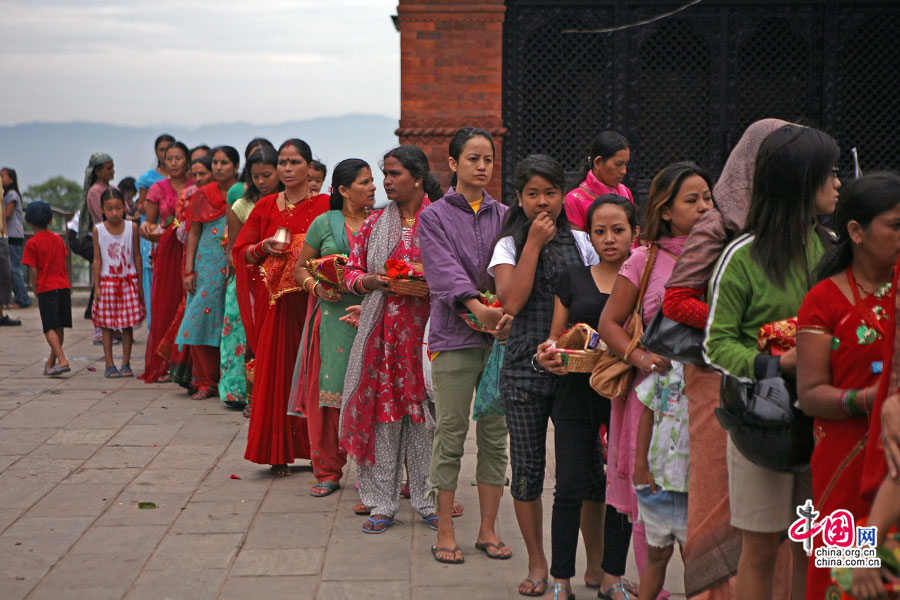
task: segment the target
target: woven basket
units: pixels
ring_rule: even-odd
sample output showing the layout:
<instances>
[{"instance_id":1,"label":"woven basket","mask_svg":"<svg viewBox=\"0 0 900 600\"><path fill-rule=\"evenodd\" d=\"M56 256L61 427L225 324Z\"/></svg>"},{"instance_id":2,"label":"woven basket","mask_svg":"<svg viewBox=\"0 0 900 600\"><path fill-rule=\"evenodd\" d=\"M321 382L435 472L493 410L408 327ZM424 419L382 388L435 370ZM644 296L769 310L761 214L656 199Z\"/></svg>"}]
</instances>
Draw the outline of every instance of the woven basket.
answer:
<instances>
[{"instance_id":1,"label":"woven basket","mask_svg":"<svg viewBox=\"0 0 900 600\"><path fill-rule=\"evenodd\" d=\"M479 319L472 313L460 313L460 317L465 321L468 326L474 330L485 333L493 333L494 330L489 329L481 323Z\"/></svg>"},{"instance_id":2,"label":"woven basket","mask_svg":"<svg viewBox=\"0 0 900 600\"><path fill-rule=\"evenodd\" d=\"M558 354L563 363L563 369L568 373L591 373L601 355L601 350L580 350L558 349Z\"/></svg>"},{"instance_id":3,"label":"woven basket","mask_svg":"<svg viewBox=\"0 0 900 600\"><path fill-rule=\"evenodd\" d=\"M413 280L396 278L383 278L387 281L392 293L399 295L424 296L429 295L429 289L426 281L418 279Z\"/></svg>"}]
</instances>

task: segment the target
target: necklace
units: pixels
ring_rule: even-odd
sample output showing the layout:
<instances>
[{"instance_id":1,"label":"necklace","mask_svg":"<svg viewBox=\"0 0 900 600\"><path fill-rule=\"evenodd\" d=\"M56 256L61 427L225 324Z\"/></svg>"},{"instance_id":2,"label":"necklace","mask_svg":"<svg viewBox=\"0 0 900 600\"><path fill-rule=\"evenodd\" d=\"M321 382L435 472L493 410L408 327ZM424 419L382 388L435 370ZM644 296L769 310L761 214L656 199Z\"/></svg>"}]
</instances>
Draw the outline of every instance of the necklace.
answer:
<instances>
[{"instance_id":1,"label":"necklace","mask_svg":"<svg viewBox=\"0 0 900 600\"><path fill-rule=\"evenodd\" d=\"M310 190L303 198L292 202L285 189L284 193L285 203L285 208L290 214L293 210L295 205L311 197L312 194Z\"/></svg>"},{"instance_id":2,"label":"necklace","mask_svg":"<svg viewBox=\"0 0 900 600\"><path fill-rule=\"evenodd\" d=\"M403 221L405 221L406 225L411 228L414 227L416 220L415 216L414 218L403 218Z\"/></svg>"},{"instance_id":3,"label":"necklace","mask_svg":"<svg viewBox=\"0 0 900 600\"><path fill-rule=\"evenodd\" d=\"M351 213L345 212L344 210L340 210L346 219L358 220L359 219L365 219L368 211L368 209L361 214L355 215Z\"/></svg>"}]
</instances>

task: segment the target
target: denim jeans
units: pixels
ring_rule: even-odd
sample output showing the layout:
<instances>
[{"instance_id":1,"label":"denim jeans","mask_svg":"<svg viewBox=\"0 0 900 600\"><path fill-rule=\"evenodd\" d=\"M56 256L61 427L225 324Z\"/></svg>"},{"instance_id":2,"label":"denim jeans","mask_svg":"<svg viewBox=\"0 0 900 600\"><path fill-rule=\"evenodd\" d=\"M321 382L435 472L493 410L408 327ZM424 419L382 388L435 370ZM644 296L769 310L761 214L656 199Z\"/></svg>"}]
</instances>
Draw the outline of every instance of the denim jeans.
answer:
<instances>
[{"instance_id":1,"label":"denim jeans","mask_svg":"<svg viewBox=\"0 0 900 600\"><path fill-rule=\"evenodd\" d=\"M31 300L28 294L23 273L22 259L23 255L25 242L24 238L8 238L10 259L10 266L12 271L13 287L13 291L16 303L23 307L30 306Z\"/></svg>"}]
</instances>

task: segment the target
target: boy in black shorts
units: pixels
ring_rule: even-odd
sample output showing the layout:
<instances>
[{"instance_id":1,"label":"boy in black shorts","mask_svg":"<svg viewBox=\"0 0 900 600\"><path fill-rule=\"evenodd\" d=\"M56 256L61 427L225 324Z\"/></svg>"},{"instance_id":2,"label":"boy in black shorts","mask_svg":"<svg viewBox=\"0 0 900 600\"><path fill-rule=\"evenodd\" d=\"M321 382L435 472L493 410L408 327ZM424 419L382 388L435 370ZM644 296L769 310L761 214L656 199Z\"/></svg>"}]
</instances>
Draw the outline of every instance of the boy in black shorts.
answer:
<instances>
[{"instance_id":1,"label":"boy in black shorts","mask_svg":"<svg viewBox=\"0 0 900 600\"><path fill-rule=\"evenodd\" d=\"M72 328L70 288L66 262L67 250L62 239L58 234L48 231L48 226L52 219L52 211L50 205L45 202L40 201L30 203L25 210L25 220L35 235L25 243L22 263L29 267L30 281L37 295L43 330L52 351L42 372L46 376L58 376L71 370L69 363L63 351L64 328Z\"/></svg>"}]
</instances>

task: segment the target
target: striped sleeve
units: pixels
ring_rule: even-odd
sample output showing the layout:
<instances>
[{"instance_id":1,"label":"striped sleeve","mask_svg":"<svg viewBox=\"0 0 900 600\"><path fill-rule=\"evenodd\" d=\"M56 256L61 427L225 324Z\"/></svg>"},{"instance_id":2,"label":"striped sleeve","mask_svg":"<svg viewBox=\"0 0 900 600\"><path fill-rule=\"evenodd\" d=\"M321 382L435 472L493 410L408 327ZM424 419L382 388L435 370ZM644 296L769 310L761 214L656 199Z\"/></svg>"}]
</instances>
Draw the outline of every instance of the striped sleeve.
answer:
<instances>
[{"instance_id":1,"label":"striped sleeve","mask_svg":"<svg viewBox=\"0 0 900 600\"><path fill-rule=\"evenodd\" d=\"M709 301L709 314L703 348L705 360L718 371L733 375L746 382L752 382L754 375L754 361L758 353L754 345L749 347L741 343L741 328L752 293L753 283L740 257L736 258L738 251L752 243L753 236L748 234L738 238L727 247L721 258L710 283Z\"/></svg>"}]
</instances>

